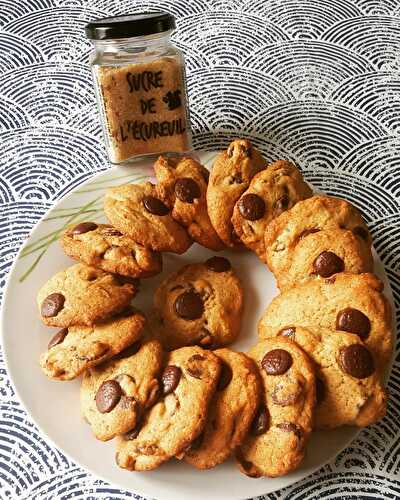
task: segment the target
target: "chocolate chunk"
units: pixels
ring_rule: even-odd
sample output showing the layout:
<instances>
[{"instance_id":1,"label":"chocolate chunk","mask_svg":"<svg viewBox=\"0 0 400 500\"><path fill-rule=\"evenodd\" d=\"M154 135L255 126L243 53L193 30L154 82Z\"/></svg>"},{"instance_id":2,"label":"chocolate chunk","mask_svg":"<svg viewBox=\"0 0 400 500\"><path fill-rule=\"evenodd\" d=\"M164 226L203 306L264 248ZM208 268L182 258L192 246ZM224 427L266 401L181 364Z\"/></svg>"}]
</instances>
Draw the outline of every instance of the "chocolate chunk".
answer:
<instances>
[{"instance_id":1,"label":"chocolate chunk","mask_svg":"<svg viewBox=\"0 0 400 500\"><path fill-rule=\"evenodd\" d=\"M112 411L119 402L123 393L121 387L117 381L113 380L108 380L103 382L97 391L95 399L97 408L100 413L108 413Z\"/></svg>"},{"instance_id":2,"label":"chocolate chunk","mask_svg":"<svg viewBox=\"0 0 400 500\"><path fill-rule=\"evenodd\" d=\"M301 439L303 435L303 432L301 427L293 423L289 422L282 422L284 423L277 424L276 427L277 427L283 431L288 432L293 432L299 440L300 439Z\"/></svg>"},{"instance_id":3,"label":"chocolate chunk","mask_svg":"<svg viewBox=\"0 0 400 500\"><path fill-rule=\"evenodd\" d=\"M268 430L269 426L269 414L266 408L264 407L260 407L254 419L253 420L251 427L251 432L252 434L257 436L263 434Z\"/></svg>"},{"instance_id":4,"label":"chocolate chunk","mask_svg":"<svg viewBox=\"0 0 400 500\"><path fill-rule=\"evenodd\" d=\"M178 366L170 365L166 367L162 376L162 390L164 395L171 393L175 390L179 383L181 376L182 371Z\"/></svg>"},{"instance_id":5,"label":"chocolate chunk","mask_svg":"<svg viewBox=\"0 0 400 500\"><path fill-rule=\"evenodd\" d=\"M326 389L324 381L321 378L317 377L316 380L316 400L317 404L321 403L325 398L326 393Z\"/></svg>"},{"instance_id":6,"label":"chocolate chunk","mask_svg":"<svg viewBox=\"0 0 400 500\"><path fill-rule=\"evenodd\" d=\"M268 352L263 358L261 362L262 367L268 375L281 375L288 371L292 365L293 361L291 354L287 351L283 349L275 349Z\"/></svg>"},{"instance_id":7,"label":"chocolate chunk","mask_svg":"<svg viewBox=\"0 0 400 500\"><path fill-rule=\"evenodd\" d=\"M320 231L320 229L316 228L305 229L298 237L298 240L301 240L308 236L308 235L316 233Z\"/></svg>"},{"instance_id":8,"label":"chocolate chunk","mask_svg":"<svg viewBox=\"0 0 400 500\"><path fill-rule=\"evenodd\" d=\"M51 338L51 339L48 344L48 349L50 349L55 346L62 343L67 335L68 333L68 328L64 328L60 330Z\"/></svg>"},{"instance_id":9,"label":"chocolate chunk","mask_svg":"<svg viewBox=\"0 0 400 500\"><path fill-rule=\"evenodd\" d=\"M358 310L350 307L342 310L337 314L336 321L336 329L356 334L363 340L367 339L371 330L371 324L369 318L365 314Z\"/></svg>"},{"instance_id":10,"label":"chocolate chunk","mask_svg":"<svg viewBox=\"0 0 400 500\"><path fill-rule=\"evenodd\" d=\"M369 235L368 231L364 228L360 226L358 226L353 229L353 233L357 236L358 236L365 241L368 241L369 239Z\"/></svg>"},{"instance_id":11,"label":"chocolate chunk","mask_svg":"<svg viewBox=\"0 0 400 500\"><path fill-rule=\"evenodd\" d=\"M334 253L329 251L324 251L316 257L313 263L313 273L325 278L329 277L336 273L343 272L345 268L344 261Z\"/></svg>"},{"instance_id":12,"label":"chocolate chunk","mask_svg":"<svg viewBox=\"0 0 400 500\"><path fill-rule=\"evenodd\" d=\"M135 428L127 432L122 436L124 440L128 441L133 440L138 436L140 429L140 425L136 425Z\"/></svg>"},{"instance_id":13,"label":"chocolate chunk","mask_svg":"<svg viewBox=\"0 0 400 500\"><path fill-rule=\"evenodd\" d=\"M344 372L356 378L361 379L367 378L373 374L375 370L373 357L367 348L360 344L353 344L340 350L339 357L339 362L340 366Z\"/></svg>"},{"instance_id":14,"label":"chocolate chunk","mask_svg":"<svg viewBox=\"0 0 400 500\"><path fill-rule=\"evenodd\" d=\"M231 367L227 364L228 363L222 362L222 366L220 375L217 386L217 390L220 391L224 390L229 384L231 382L233 374Z\"/></svg>"},{"instance_id":15,"label":"chocolate chunk","mask_svg":"<svg viewBox=\"0 0 400 500\"><path fill-rule=\"evenodd\" d=\"M273 207L274 215L277 216L289 208L289 206L290 200L288 195L284 195L274 202Z\"/></svg>"},{"instance_id":16,"label":"chocolate chunk","mask_svg":"<svg viewBox=\"0 0 400 500\"><path fill-rule=\"evenodd\" d=\"M83 234L94 230L99 226L95 223L91 222L82 222L76 226L71 230L70 234L75 235Z\"/></svg>"},{"instance_id":17,"label":"chocolate chunk","mask_svg":"<svg viewBox=\"0 0 400 500\"><path fill-rule=\"evenodd\" d=\"M119 237L124 235L114 227L107 227L102 229L101 234L105 236L117 236Z\"/></svg>"},{"instance_id":18,"label":"chocolate chunk","mask_svg":"<svg viewBox=\"0 0 400 500\"><path fill-rule=\"evenodd\" d=\"M278 335L279 335L290 338L290 339L294 339L295 337L296 328L294 327L286 327L280 330Z\"/></svg>"},{"instance_id":19,"label":"chocolate chunk","mask_svg":"<svg viewBox=\"0 0 400 500\"><path fill-rule=\"evenodd\" d=\"M169 208L159 199L155 197L151 196L147 196L143 198L143 205L146 210L150 213L154 215L163 216L167 215L169 212Z\"/></svg>"},{"instance_id":20,"label":"chocolate chunk","mask_svg":"<svg viewBox=\"0 0 400 500\"><path fill-rule=\"evenodd\" d=\"M231 265L229 260L223 257L215 256L206 261L205 263L208 268L212 271L219 273L222 272L226 272L230 270L231 269Z\"/></svg>"},{"instance_id":21,"label":"chocolate chunk","mask_svg":"<svg viewBox=\"0 0 400 500\"><path fill-rule=\"evenodd\" d=\"M58 313L62 310L64 306L65 298L63 294L59 293L52 293L43 300L41 307L41 314L44 318L57 316Z\"/></svg>"},{"instance_id":22,"label":"chocolate chunk","mask_svg":"<svg viewBox=\"0 0 400 500\"><path fill-rule=\"evenodd\" d=\"M178 296L174 303L174 307L176 312L178 316L186 320L193 320L197 319L201 317L204 311L204 307L203 302L201 296L197 292L191 291L187 291Z\"/></svg>"},{"instance_id":23,"label":"chocolate chunk","mask_svg":"<svg viewBox=\"0 0 400 500\"><path fill-rule=\"evenodd\" d=\"M238 203L238 209L244 219L253 221L257 220L263 217L265 213L265 203L263 199L256 194L251 193L241 197Z\"/></svg>"},{"instance_id":24,"label":"chocolate chunk","mask_svg":"<svg viewBox=\"0 0 400 500\"><path fill-rule=\"evenodd\" d=\"M198 185L193 179L189 178L179 178L175 183L174 191L177 198L183 202L188 203L193 203L194 199L200 198L201 194L200 189Z\"/></svg>"},{"instance_id":25,"label":"chocolate chunk","mask_svg":"<svg viewBox=\"0 0 400 500\"><path fill-rule=\"evenodd\" d=\"M205 357L199 354L195 354L188 359L186 371L191 376L198 379L202 379L204 372L202 364L203 361L205 361Z\"/></svg>"}]
</instances>

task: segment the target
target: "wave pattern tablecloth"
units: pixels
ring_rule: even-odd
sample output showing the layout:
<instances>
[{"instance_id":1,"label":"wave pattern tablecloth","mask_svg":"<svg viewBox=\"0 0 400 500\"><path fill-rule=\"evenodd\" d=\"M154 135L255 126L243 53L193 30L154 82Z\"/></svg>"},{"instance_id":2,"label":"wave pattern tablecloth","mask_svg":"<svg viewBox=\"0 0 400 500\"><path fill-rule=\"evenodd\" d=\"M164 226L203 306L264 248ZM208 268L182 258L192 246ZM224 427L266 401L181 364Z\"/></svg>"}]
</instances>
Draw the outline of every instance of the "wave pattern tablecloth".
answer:
<instances>
[{"instance_id":1,"label":"wave pattern tablecloth","mask_svg":"<svg viewBox=\"0 0 400 500\"><path fill-rule=\"evenodd\" d=\"M270 160L287 157L300 165L309 181L325 192L348 198L363 211L392 285L399 317L400 295L400 0L0 0L0 209L1 213L0 286L4 287L6 275L22 241L52 203L94 173L107 168L87 62L90 46L83 36L83 25L93 18L139 10L163 8L177 15L179 28L174 40L186 53L192 121L196 148L217 149L236 136L250 136ZM102 499L135 497L132 493L121 492L86 473L46 441L19 404L0 359L0 497L6 499ZM388 386L392 396L387 417L380 424L364 430L351 446L317 473L290 488L267 496L271 499L360 498L400 498L400 357L397 343L397 360Z\"/></svg>"}]
</instances>

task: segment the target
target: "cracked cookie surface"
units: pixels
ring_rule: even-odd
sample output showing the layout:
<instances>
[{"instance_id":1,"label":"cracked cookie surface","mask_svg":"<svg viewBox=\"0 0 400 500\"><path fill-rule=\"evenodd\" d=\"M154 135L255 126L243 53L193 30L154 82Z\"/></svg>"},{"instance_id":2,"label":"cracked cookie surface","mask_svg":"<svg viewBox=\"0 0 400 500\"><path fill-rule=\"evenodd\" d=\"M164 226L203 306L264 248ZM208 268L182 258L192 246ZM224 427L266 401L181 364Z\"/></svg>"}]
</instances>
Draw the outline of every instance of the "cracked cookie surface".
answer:
<instances>
[{"instance_id":1,"label":"cracked cookie surface","mask_svg":"<svg viewBox=\"0 0 400 500\"><path fill-rule=\"evenodd\" d=\"M89 369L84 373L81 388L81 409L84 417L91 427L96 438L102 440L108 440L118 435L129 432L134 433L145 411L155 403L159 395L159 377L163 364L163 351L159 341L143 339L124 350L115 358L94 368Z\"/></svg>"},{"instance_id":2,"label":"cracked cookie surface","mask_svg":"<svg viewBox=\"0 0 400 500\"><path fill-rule=\"evenodd\" d=\"M77 264L55 274L38 292L37 300L40 317L47 326L66 327L81 325L91 326L95 323L107 319L120 312L127 307L138 290L134 285L122 282L114 275L105 272L99 269L82 264Z\"/></svg>"},{"instance_id":3,"label":"cracked cookie surface","mask_svg":"<svg viewBox=\"0 0 400 500\"><path fill-rule=\"evenodd\" d=\"M302 349L290 340L281 337L261 341L249 351L249 356L254 359L260 371L264 387L264 402L261 406L253 422L251 430L244 442L236 451L236 457L240 470L245 474L251 477L259 477L263 476L274 477L284 475L297 468L302 462L305 452L305 447L312 430L316 393L314 367L309 358Z\"/></svg>"},{"instance_id":4,"label":"cracked cookie surface","mask_svg":"<svg viewBox=\"0 0 400 500\"><path fill-rule=\"evenodd\" d=\"M142 246L110 225L90 222L83 222L66 230L61 238L60 243L66 255L85 264L99 268L107 272L113 273L134 278L143 278L152 276L161 272L162 268L162 259L160 254Z\"/></svg>"},{"instance_id":5,"label":"cracked cookie surface","mask_svg":"<svg viewBox=\"0 0 400 500\"><path fill-rule=\"evenodd\" d=\"M129 434L118 438L116 460L119 466L126 469L138 471L151 470L156 468L171 458L180 455L186 451L190 445L201 433L205 424L209 405L216 388L220 372L220 360L211 352L195 346L181 348L169 354L167 364L162 376L163 395L160 401L153 406L146 415L143 424L136 437L132 439Z\"/></svg>"},{"instance_id":6,"label":"cracked cookie surface","mask_svg":"<svg viewBox=\"0 0 400 500\"><path fill-rule=\"evenodd\" d=\"M90 327L80 326L75 326L58 331L51 340L48 349L40 358L40 365L45 374L50 378L60 380L70 380L77 377L86 370L112 357L117 354L140 338L145 322L144 316L136 311L124 313L117 317Z\"/></svg>"},{"instance_id":7,"label":"cracked cookie surface","mask_svg":"<svg viewBox=\"0 0 400 500\"><path fill-rule=\"evenodd\" d=\"M212 348L229 344L236 339L240 331L243 305L243 292L242 287L228 260L222 257L213 257L204 263L192 264L185 266L165 279L154 293L154 312L150 318L150 328L152 332L163 344L166 349L173 349L189 345L197 344L208 348Z\"/></svg>"}]
</instances>

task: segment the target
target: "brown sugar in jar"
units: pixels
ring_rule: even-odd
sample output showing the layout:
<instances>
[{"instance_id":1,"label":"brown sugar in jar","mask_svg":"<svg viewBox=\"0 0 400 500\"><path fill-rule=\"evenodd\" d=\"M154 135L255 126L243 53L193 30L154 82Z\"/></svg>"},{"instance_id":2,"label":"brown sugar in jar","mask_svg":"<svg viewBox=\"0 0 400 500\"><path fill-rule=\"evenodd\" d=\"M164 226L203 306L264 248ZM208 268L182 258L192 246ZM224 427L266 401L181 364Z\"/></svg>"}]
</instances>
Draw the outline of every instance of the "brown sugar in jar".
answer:
<instances>
[{"instance_id":1,"label":"brown sugar in jar","mask_svg":"<svg viewBox=\"0 0 400 500\"><path fill-rule=\"evenodd\" d=\"M91 62L103 131L110 161L114 163L125 163L144 156L156 156L162 153L183 153L191 150L191 135L187 102L184 62L181 52L170 43L169 37L175 27L174 17L165 13L150 13L146 14L99 19L86 26L86 35L93 41L95 48L91 58Z\"/></svg>"}]
</instances>

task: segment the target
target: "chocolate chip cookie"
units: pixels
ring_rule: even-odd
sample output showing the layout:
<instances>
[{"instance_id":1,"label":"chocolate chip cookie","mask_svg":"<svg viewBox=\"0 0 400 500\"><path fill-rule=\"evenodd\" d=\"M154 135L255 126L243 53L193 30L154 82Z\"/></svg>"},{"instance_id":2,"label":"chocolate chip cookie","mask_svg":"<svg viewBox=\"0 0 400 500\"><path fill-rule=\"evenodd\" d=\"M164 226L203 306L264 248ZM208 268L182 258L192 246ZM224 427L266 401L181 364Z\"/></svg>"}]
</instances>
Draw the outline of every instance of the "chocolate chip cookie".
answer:
<instances>
[{"instance_id":1,"label":"chocolate chip cookie","mask_svg":"<svg viewBox=\"0 0 400 500\"><path fill-rule=\"evenodd\" d=\"M226 460L234 449L242 443L249 429L261 401L262 385L258 371L253 361L244 354L235 352L225 348L214 351L222 363L221 373L214 398L211 404L205 428L200 436L184 456L185 461L199 469L208 469L214 467Z\"/></svg>"},{"instance_id":2,"label":"chocolate chip cookie","mask_svg":"<svg viewBox=\"0 0 400 500\"><path fill-rule=\"evenodd\" d=\"M278 286L281 291L310 280L321 280L332 277L335 273L344 272L357 274L371 272L373 268L373 259L370 246L361 241L352 231L341 229L332 229L307 233L292 250L289 265L280 271L276 276Z\"/></svg>"},{"instance_id":3,"label":"chocolate chip cookie","mask_svg":"<svg viewBox=\"0 0 400 500\"><path fill-rule=\"evenodd\" d=\"M118 438L116 460L120 467L131 470L140 471L155 469L164 462L175 456L182 454L201 433L205 424L209 405L216 388L220 371L220 363L219 358L209 351L194 346L179 349L169 354L167 365L162 376L162 396L159 402L152 407L146 415L141 428L136 436L129 433Z\"/></svg>"},{"instance_id":4,"label":"chocolate chip cookie","mask_svg":"<svg viewBox=\"0 0 400 500\"><path fill-rule=\"evenodd\" d=\"M240 470L245 474L251 477L259 477L263 476L274 477L284 475L297 468L302 461L305 453L305 447L312 430L316 394L315 377L313 364L304 351L293 342L282 337L260 341L248 354L254 359L261 373L264 386L264 402L260 407L252 425L251 431L242 445L236 451L236 457Z\"/></svg>"},{"instance_id":5,"label":"chocolate chip cookie","mask_svg":"<svg viewBox=\"0 0 400 500\"><path fill-rule=\"evenodd\" d=\"M96 438L105 441L111 439L117 435L129 432L134 435L136 427L140 425L140 420L144 417L144 412L156 402L159 394L159 383L158 378L161 372L163 364L163 351L160 343L155 340L144 340L142 344L140 340L111 360L85 372L83 377L81 389L81 407L83 416L90 425Z\"/></svg>"},{"instance_id":6,"label":"chocolate chip cookie","mask_svg":"<svg viewBox=\"0 0 400 500\"><path fill-rule=\"evenodd\" d=\"M166 157L161 156L154 165L155 174L158 182L158 187L171 210L172 217L180 224L186 228L190 237L199 244L214 251L222 250L224 246L213 227L208 214L206 196L209 172L204 166L192 158Z\"/></svg>"},{"instance_id":7,"label":"chocolate chip cookie","mask_svg":"<svg viewBox=\"0 0 400 500\"><path fill-rule=\"evenodd\" d=\"M248 188L239 199L236 204L233 213L232 222L235 232L244 244L258 255L265 262L265 247L264 232L270 221L292 207L299 201L312 196L312 191L305 182L299 170L289 162L282 159L273 163L253 177Z\"/></svg>"},{"instance_id":8,"label":"chocolate chip cookie","mask_svg":"<svg viewBox=\"0 0 400 500\"><path fill-rule=\"evenodd\" d=\"M109 189L106 194L104 202L104 208L105 214L111 224L124 234L129 236L138 243L155 251L176 253L181 254L187 251L192 242L185 229L172 218L169 208L156 186L148 182L143 184L129 184Z\"/></svg>"},{"instance_id":9,"label":"chocolate chip cookie","mask_svg":"<svg viewBox=\"0 0 400 500\"><path fill-rule=\"evenodd\" d=\"M95 323L109 318L126 308L138 289L132 284L124 283L115 276L107 273L99 269L82 264L77 264L58 273L51 278L47 282L39 291L37 301L41 318L46 325L59 327L82 326L91 326Z\"/></svg>"},{"instance_id":10,"label":"chocolate chip cookie","mask_svg":"<svg viewBox=\"0 0 400 500\"><path fill-rule=\"evenodd\" d=\"M225 245L229 247L241 246L241 242L234 230L231 220L236 203L242 194L249 186L251 180L255 174L266 167L266 162L256 148L252 145L250 141L242 139L235 139L225 151L219 154L215 161L211 172L207 190L207 199L208 211L212 224L218 235Z\"/></svg>"},{"instance_id":11,"label":"chocolate chip cookie","mask_svg":"<svg viewBox=\"0 0 400 500\"><path fill-rule=\"evenodd\" d=\"M70 380L77 377L86 370L101 363L117 354L140 338L145 322L144 316L140 313L128 310L117 317L90 327L80 326L65 328L56 333L49 343L48 350L40 357L40 365L45 374L50 378L60 380Z\"/></svg>"},{"instance_id":12,"label":"chocolate chip cookie","mask_svg":"<svg viewBox=\"0 0 400 500\"><path fill-rule=\"evenodd\" d=\"M184 346L197 344L209 348L227 345L236 339L240 331L243 302L243 289L228 260L222 257L214 257L203 263L193 264L185 266L165 279L154 293L154 311L150 319L150 328L154 335L161 341L165 348L170 350Z\"/></svg>"},{"instance_id":13,"label":"chocolate chip cookie","mask_svg":"<svg viewBox=\"0 0 400 500\"><path fill-rule=\"evenodd\" d=\"M322 327L357 334L371 352L379 372L384 370L391 356L392 351L391 309L388 301L382 292L383 284L377 277L370 273L356 275L347 273L339 273L332 278L307 282L287 290L273 299L260 320L258 328L260 337L265 338L274 336L277 330L288 327L301 326Z\"/></svg>"},{"instance_id":14,"label":"chocolate chip cookie","mask_svg":"<svg viewBox=\"0 0 400 500\"><path fill-rule=\"evenodd\" d=\"M346 229L352 231L361 244L365 245L368 250L371 246L371 237L367 227L358 210L348 202L337 198L322 196L313 196L313 197L300 201L289 210L283 213L268 224L265 231L265 240L266 260L270 269L278 279L291 267L292 257L297 245L309 235L323 230L340 229Z\"/></svg>"},{"instance_id":15,"label":"chocolate chip cookie","mask_svg":"<svg viewBox=\"0 0 400 500\"><path fill-rule=\"evenodd\" d=\"M161 254L153 251L140 245L128 236L124 235L111 225L99 224L92 222L83 222L66 230L59 241L65 253L72 258L88 265L96 267L108 272L135 278L146 278L160 273L162 269L162 263Z\"/></svg>"},{"instance_id":16,"label":"chocolate chip cookie","mask_svg":"<svg viewBox=\"0 0 400 500\"><path fill-rule=\"evenodd\" d=\"M330 429L345 425L357 425L361 428L376 422L384 416L386 411L386 393L382 386L375 366L373 357L367 348L357 335L344 332L334 331L322 328L315 328L289 327L277 332L277 336L284 336L296 342L310 357L314 361L316 373L317 401L315 412L315 429Z\"/></svg>"}]
</instances>

